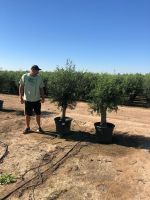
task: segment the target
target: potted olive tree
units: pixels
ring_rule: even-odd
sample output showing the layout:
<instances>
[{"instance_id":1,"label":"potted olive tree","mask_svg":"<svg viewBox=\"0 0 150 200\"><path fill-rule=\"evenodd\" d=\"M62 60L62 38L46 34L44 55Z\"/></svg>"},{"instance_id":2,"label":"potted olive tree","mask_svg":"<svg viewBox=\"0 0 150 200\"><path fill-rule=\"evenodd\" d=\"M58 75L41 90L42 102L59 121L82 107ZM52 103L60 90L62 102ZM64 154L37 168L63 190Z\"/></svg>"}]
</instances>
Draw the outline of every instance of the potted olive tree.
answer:
<instances>
[{"instance_id":1,"label":"potted olive tree","mask_svg":"<svg viewBox=\"0 0 150 200\"><path fill-rule=\"evenodd\" d=\"M49 96L51 99L51 101L56 103L57 105L61 110L61 116L55 118L56 130L60 135L64 135L70 132L70 129L72 118L66 116L66 111L68 107L72 109L74 109L76 105L76 76L75 65L69 60L67 60L65 67L57 67L56 69L51 76L48 83Z\"/></svg>"},{"instance_id":2,"label":"potted olive tree","mask_svg":"<svg viewBox=\"0 0 150 200\"><path fill-rule=\"evenodd\" d=\"M112 141L112 136L113 130L115 126L114 124L107 122L107 111L111 111L113 110L117 111L118 107L118 105L121 101L122 91L121 83L122 83L120 76L118 75L100 74L95 83L95 87L91 92L90 94L91 98L90 102L91 108L99 114L101 114L101 118L99 122L97 122L94 124L96 131L96 136L99 142L104 143L111 143Z\"/></svg>"}]
</instances>

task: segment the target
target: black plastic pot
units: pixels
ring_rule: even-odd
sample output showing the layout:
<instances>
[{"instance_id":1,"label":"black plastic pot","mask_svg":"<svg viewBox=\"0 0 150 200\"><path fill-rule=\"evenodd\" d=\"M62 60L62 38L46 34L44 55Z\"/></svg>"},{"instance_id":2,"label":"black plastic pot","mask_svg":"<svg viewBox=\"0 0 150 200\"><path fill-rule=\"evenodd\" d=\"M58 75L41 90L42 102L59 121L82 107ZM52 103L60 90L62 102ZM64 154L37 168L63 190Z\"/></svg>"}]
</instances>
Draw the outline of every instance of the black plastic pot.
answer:
<instances>
[{"instance_id":1,"label":"black plastic pot","mask_svg":"<svg viewBox=\"0 0 150 200\"><path fill-rule=\"evenodd\" d=\"M3 108L3 102L5 101L0 100L0 110L4 109Z\"/></svg>"},{"instance_id":2,"label":"black plastic pot","mask_svg":"<svg viewBox=\"0 0 150 200\"><path fill-rule=\"evenodd\" d=\"M108 144L108 143L112 143L112 136L113 130L115 126L115 125L111 123L107 123L107 126L103 126L99 123L101 122L98 122L94 123L94 124L96 131L96 137L98 141L98 142Z\"/></svg>"},{"instance_id":3,"label":"black plastic pot","mask_svg":"<svg viewBox=\"0 0 150 200\"><path fill-rule=\"evenodd\" d=\"M63 136L67 135L70 131L71 124L72 118L66 117L65 120L63 120L59 117L55 117L57 118L54 118L56 126L56 132L62 136Z\"/></svg>"}]
</instances>

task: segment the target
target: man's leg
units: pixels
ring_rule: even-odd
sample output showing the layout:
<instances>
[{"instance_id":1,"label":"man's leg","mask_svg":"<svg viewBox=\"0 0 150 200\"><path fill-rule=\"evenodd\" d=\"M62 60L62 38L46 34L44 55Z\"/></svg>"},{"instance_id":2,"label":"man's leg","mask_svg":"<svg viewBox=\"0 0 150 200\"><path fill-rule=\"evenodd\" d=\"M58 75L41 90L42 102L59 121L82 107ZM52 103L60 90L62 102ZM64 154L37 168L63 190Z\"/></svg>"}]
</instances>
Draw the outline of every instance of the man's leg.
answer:
<instances>
[{"instance_id":1,"label":"man's leg","mask_svg":"<svg viewBox=\"0 0 150 200\"><path fill-rule=\"evenodd\" d=\"M25 115L26 127L26 128L30 128L30 116L29 115Z\"/></svg>"},{"instance_id":2,"label":"man's leg","mask_svg":"<svg viewBox=\"0 0 150 200\"><path fill-rule=\"evenodd\" d=\"M40 121L41 116L40 115L36 115L36 121L38 125L38 127L41 127L41 119Z\"/></svg>"},{"instance_id":3,"label":"man's leg","mask_svg":"<svg viewBox=\"0 0 150 200\"><path fill-rule=\"evenodd\" d=\"M38 125L38 128L36 132L43 133L44 133L44 131L41 127L41 119L40 121L41 117L40 115L36 115L36 121Z\"/></svg>"},{"instance_id":4,"label":"man's leg","mask_svg":"<svg viewBox=\"0 0 150 200\"><path fill-rule=\"evenodd\" d=\"M34 102L34 109L36 116L36 121L38 125L39 129L41 126L41 115L40 117L41 113L41 105L40 101L36 101L38 102Z\"/></svg>"},{"instance_id":5,"label":"man's leg","mask_svg":"<svg viewBox=\"0 0 150 200\"><path fill-rule=\"evenodd\" d=\"M40 133L44 132L41 127L41 105L40 101L38 101L34 103L34 109L36 116L36 121L38 125L37 133L38 132L42 132Z\"/></svg>"},{"instance_id":6,"label":"man's leg","mask_svg":"<svg viewBox=\"0 0 150 200\"><path fill-rule=\"evenodd\" d=\"M25 119L26 127L23 132L25 134L30 132L30 117L32 114L32 102L29 102L25 101Z\"/></svg>"}]
</instances>

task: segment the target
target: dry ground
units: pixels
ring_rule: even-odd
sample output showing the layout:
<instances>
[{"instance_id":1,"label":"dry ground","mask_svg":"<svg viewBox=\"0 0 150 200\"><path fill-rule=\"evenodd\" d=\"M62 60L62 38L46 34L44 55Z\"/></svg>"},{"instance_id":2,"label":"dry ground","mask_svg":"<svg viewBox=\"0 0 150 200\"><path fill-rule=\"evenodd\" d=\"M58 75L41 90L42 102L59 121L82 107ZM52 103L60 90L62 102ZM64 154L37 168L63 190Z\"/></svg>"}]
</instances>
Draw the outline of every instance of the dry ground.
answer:
<instances>
[{"instance_id":1,"label":"dry ground","mask_svg":"<svg viewBox=\"0 0 150 200\"><path fill-rule=\"evenodd\" d=\"M25 135L22 134L24 127L23 105L20 104L17 96L0 94L0 99L4 100L4 108L0 113L0 158L4 156L0 163L0 173L10 173L17 178L17 182L7 185L0 185L0 199L9 199L14 200L18 199L25 200L52 200L56 199L61 200L149 200L150 198L150 116L150 109L145 108L127 107L120 107L117 113L113 112L108 114L108 121L114 123L115 127L113 139L113 144L106 145L97 143L93 136L95 132L93 123L100 120L96 114L92 115L87 103L79 102L75 110L68 110L67 115L73 118L72 127L72 133L66 138L58 138L55 131L54 117L59 115L60 113L56 106L47 100L42 106L42 126L46 134L39 134L35 132L36 128L35 117L32 117L31 125L32 133ZM8 144L8 152L6 151ZM5 152L8 154L4 155Z\"/></svg>"}]
</instances>

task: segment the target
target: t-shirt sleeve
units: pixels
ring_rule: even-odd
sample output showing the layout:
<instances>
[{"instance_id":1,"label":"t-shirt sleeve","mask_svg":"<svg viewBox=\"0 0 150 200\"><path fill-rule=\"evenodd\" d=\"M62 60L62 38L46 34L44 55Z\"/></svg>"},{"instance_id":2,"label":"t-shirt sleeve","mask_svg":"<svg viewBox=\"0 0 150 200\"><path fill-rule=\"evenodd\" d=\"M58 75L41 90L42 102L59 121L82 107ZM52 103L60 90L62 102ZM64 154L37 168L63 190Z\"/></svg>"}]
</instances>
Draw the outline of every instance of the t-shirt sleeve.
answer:
<instances>
[{"instance_id":1,"label":"t-shirt sleeve","mask_svg":"<svg viewBox=\"0 0 150 200\"><path fill-rule=\"evenodd\" d=\"M24 83L25 75L23 75L20 80L19 83L21 86L24 86Z\"/></svg>"}]
</instances>

